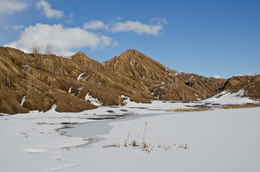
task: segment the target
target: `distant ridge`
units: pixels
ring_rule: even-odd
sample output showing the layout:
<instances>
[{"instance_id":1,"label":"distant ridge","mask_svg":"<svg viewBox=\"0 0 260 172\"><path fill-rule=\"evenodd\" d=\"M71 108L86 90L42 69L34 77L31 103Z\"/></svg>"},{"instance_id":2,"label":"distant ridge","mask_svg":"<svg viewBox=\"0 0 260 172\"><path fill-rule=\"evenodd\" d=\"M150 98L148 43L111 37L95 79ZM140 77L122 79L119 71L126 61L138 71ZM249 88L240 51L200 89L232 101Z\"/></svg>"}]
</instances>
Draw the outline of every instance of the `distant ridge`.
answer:
<instances>
[{"instance_id":1,"label":"distant ridge","mask_svg":"<svg viewBox=\"0 0 260 172\"><path fill-rule=\"evenodd\" d=\"M255 99L260 99L259 80L260 76L249 76L233 77L227 80L223 79L210 78L188 73L180 73L166 67L136 50L128 50L106 62L100 63L79 52L69 58L65 58L54 55L34 54L28 54L13 48L0 47L0 112L10 114L23 113L27 113L32 110L46 111L56 104L56 111L61 112L79 112L84 110L96 108L99 105L124 105L124 96L129 97L131 101L148 103L152 100L194 101L208 98L223 90L227 90L231 92L238 92L241 88L245 90L245 96ZM93 100L97 101L94 104Z\"/></svg>"}]
</instances>

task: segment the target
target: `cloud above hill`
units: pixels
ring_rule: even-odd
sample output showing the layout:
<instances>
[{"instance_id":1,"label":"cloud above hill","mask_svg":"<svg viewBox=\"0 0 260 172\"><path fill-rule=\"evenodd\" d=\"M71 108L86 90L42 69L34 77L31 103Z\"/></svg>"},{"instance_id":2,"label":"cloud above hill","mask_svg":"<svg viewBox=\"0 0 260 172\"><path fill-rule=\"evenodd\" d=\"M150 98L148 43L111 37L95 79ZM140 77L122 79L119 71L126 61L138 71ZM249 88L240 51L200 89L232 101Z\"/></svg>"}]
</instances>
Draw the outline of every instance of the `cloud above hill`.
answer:
<instances>
[{"instance_id":1,"label":"cloud above hill","mask_svg":"<svg viewBox=\"0 0 260 172\"><path fill-rule=\"evenodd\" d=\"M44 0L40 0L36 5L36 7L38 10L42 10L42 13L48 18L54 18L58 19L63 17L64 15L63 11L58 10L54 9L51 8L51 4L50 4Z\"/></svg>"},{"instance_id":2,"label":"cloud above hill","mask_svg":"<svg viewBox=\"0 0 260 172\"><path fill-rule=\"evenodd\" d=\"M93 21L86 22L83 27L84 29L89 30L104 29L108 29L109 26L103 23L102 21L98 20L91 20Z\"/></svg>"},{"instance_id":3,"label":"cloud above hill","mask_svg":"<svg viewBox=\"0 0 260 172\"><path fill-rule=\"evenodd\" d=\"M83 27L87 30L105 29L106 30L113 33L124 32L134 32L138 35L146 34L149 35L158 36L161 31L163 30L163 26L166 22L166 20L159 20L157 19L155 24L154 21L156 19L152 19L153 23L148 23L150 24L145 23L141 23L141 22L137 20L135 21L130 20L126 21L116 21L106 24L103 22L99 20L90 21L85 23Z\"/></svg>"},{"instance_id":4,"label":"cloud above hill","mask_svg":"<svg viewBox=\"0 0 260 172\"><path fill-rule=\"evenodd\" d=\"M115 45L119 44L111 38L103 35L98 35L94 33L85 30L78 27L74 28L65 28L63 25L59 24L50 25L46 24L41 24L39 23L34 26L30 26L25 29L20 36L19 40L13 42L5 45L10 47L17 48L21 49L27 52L31 52L34 45L36 45L40 48L44 50L48 44L52 46L53 53L60 55L67 56L71 56L77 49L84 48L89 48L92 50L109 46Z\"/></svg>"},{"instance_id":5,"label":"cloud above hill","mask_svg":"<svg viewBox=\"0 0 260 172\"><path fill-rule=\"evenodd\" d=\"M156 36L158 36L159 32L163 29L163 26L160 24L154 24L156 25L142 23L138 21L129 21L131 20L124 22L118 22L112 25L111 30L111 31L115 33L118 32L134 32L138 34L138 35L145 34Z\"/></svg>"},{"instance_id":6,"label":"cloud above hill","mask_svg":"<svg viewBox=\"0 0 260 172\"><path fill-rule=\"evenodd\" d=\"M113 39L113 38L106 36L101 33L95 33L95 30L102 29L106 31L111 33L126 32L134 32L138 35L145 34L154 36L158 36L163 29L163 23L160 22L147 24L136 21L114 21L107 24L99 20L95 20L84 23L83 28L78 27L74 27L70 28L65 27L61 24L56 24L52 25L39 23L35 25L31 25L25 28L20 35L20 38L17 40L5 45L11 47L20 49L26 52L32 52L32 48L36 45L42 50L46 49L47 46L51 46L54 54L65 56L70 56L80 49L83 48L90 48L91 50L95 50L109 46L116 46L120 44ZM13 29L23 29L23 25L17 26ZM56 17L53 15L50 13L52 17ZM43 0L39 2L44 2Z\"/></svg>"}]
</instances>

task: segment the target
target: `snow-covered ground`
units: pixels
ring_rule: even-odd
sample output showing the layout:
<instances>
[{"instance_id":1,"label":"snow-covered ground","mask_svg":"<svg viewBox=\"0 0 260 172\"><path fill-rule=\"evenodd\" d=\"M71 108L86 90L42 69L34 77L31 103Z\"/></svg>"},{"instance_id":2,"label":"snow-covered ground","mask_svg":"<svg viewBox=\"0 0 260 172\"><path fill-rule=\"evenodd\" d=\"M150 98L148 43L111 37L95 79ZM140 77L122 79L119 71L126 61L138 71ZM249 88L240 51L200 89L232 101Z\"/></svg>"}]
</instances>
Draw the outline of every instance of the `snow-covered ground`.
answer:
<instances>
[{"instance_id":1,"label":"snow-covered ground","mask_svg":"<svg viewBox=\"0 0 260 172\"><path fill-rule=\"evenodd\" d=\"M244 90L240 90L240 91L236 93L232 93L225 91L222 92L208 99L201 101L204 102L212 103L216 102L214 103L229 104L239 104L250 103L254 103L255 101L250 99L246 97L242 97L244 94Z\"/></svg>"},{"instance_id":2,"label":"snow-covered ground","mask_svg":"<svg viewBox=\"0 0 260 172\"><path fill-rule=\"evenodd\" d=\"M260 108L223 110L217 109L211 111L182 113L170 112L164 112L168 109L183 108L192 108L200 105L217 104L226 104L226 99L230 98L228 104L236 102L247 103L248 99L239 100L235 95L233 100L228 96L224 99L217 98L206 101L190 103L175 103L155 101L151 104L140 104L128 102L126 106L118 107L104 107L79 113L58 113L54 111L55 106L49 111L45 113L37 112L32 112L28 114L8 115L0 116L0 171L38 171L143 171L236 171L245 171L256 172L260 171L260 147ZM151 145L149 154L140 147L124 147L125 143L129 144L134 140L140 145L144 138L146 143ZM100 118L119 115L120 119L95 121L91 119Z\"/></svg>"},{"instance_id":3,"label":"snow-covered ground","mask_svg":"<svg viewBox=\"0 0 260 172\"><path fill-rule=\"evenodd\" d=\"M232 171L236 172L241 171L245 171L256 172L260 170L260 166L259 162L260 156L260 128L259 124L260 118L260 107L254 109L220 110L204 112L169 114L136 119L134 120L121 120L108 123L106 122L96 122L98 127L104 127L110 131L105 132L101 130L98 137L101 141L90 146L83 146L79 148L81 153L75 153L75 158L78 154L88 160L79 166L67 168L68 171L81 171L85 169L96 171L158 171L207 171ZM145 142L154 146L154 150L148 153L137 147L124 147L125 142L130 143L134 140L141 144L143 140L143 134L146 120L147 124L145 135ZM94 127L87 124L83 124L72 129L68 130L68 134L80 137L88 136L88 130ZM114 145L120 144L120 147L110 147ZM184 149L182 145L187 145L188 149Z\"/></svg>"}]
</instances>

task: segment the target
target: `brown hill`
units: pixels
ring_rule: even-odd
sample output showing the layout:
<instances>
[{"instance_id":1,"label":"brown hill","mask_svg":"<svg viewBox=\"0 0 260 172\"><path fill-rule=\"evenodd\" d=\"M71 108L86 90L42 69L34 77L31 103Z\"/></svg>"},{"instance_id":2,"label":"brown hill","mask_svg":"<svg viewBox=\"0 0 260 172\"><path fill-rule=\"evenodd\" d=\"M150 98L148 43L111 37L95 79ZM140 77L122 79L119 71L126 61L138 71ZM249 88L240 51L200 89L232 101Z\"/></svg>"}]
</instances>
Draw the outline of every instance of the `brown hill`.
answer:
<instances>
[{"instance_id":1,"label":"brown hill","mask_svg":"<svg viewBox=\"0 0 260 172\"><path fill-rule=\"evenodd\" d=\"M19 113L25 113L31 110L48 111L55 103L57 106L55 111L64 112L76 112L88 109L96 108L96 106L85 100L85 96L89 93L92 97L97 98L104 105L113 105L124 104L121 95L129 96L133 101L142 102L148 102L152 97L142 92L142 88L135 86L135 82L127 78L122 78L109 71L105 71L103 65L100 63L91 59L82 53L77 53L70 58L64 58L53 55L31 54L27 54L19 50L0 47L0 78L1 82L0 89L0 112L12 114ZM22 103L23 98L25 101Z\"/></svg>"},{"instance_id":2,"label":"brown hill","mask_svg":"<svg viewBox=\"0 0 260 172\"><path fill-rule=\"evenodd\" d=\"M37 57L33 57L32 55L26 54L21 51L10 48L0 48L0 68L1 72L0 77L1 82L0 89L0 112L11 114L28 112L31 110L47 111L51 108L53 104L57 105L56 111L65 112L72 111L76 112L88 109L95 108L92 104L68 93L66 89L74 81L73 76L77 76L76 74L81 68L69 62L72 60L54 56L46 56L40 55ZM23 98L26 100L22 103Z\"/></svg>"},{"instance_id":3,"label":"brown hill","mask_svg":"<svg viewBox=\"0 0 260 172\"><path fill-rule=\"evenodd\" d=\"M142 102L148 103L152 100L160 99L163 100L190 101L200 99L204 99L214 95L219 88L226 89L226 80L222 79L209 78L201 76L195 74L179 73L166 67L135 50L128 50L121 54L102 64L79 52L69 58L65 58L53 55L33 54L28 54L16 49L0 47L0 112L9 114L22 113L26 113L32 110L46 111L56 104L56 111L61 112L77 112L97 107L88 100L89 95L97 99L103 105L116 105L123 104L123 100L122 95L130 97L131 101ZM252 84L254 82L259 83L259 79L252 80Z\"/></svg>"},{"instance_id":4,"label":"brown hill","mask_svg":"<svg viewBox=\"0 0 260 172\"><path fill-rule=\"evenodd\" d=\"M150 58L139 52L135 50L128 50L124 52L124 53L113 58L109 61L104 63L105 69L112 71L118 75L124 75L129 77L139 82L139 84L145 86L150 94L154 97L157 97L158 99L173 100L181 100L188 101L200 99L204 99L214 95L216 91L226 81L223 79L207 78L195 74L179 73L173 70L166 67Z\"/></svg>"},{"instance_id":5,"label":"brown hill","mask_svg":"<svg viewBox=\"0 0 260 172\"><path fill-rule=\"evenodd\" d=\"M260 100L260 75L255 75L257 76L235 76L231 78L228 79L223 86L224 87L220 90L226 90L233 93L242 90L244 91L244 95L242 96L248 97L254 100Z\"/></svg>"}]
</instances>

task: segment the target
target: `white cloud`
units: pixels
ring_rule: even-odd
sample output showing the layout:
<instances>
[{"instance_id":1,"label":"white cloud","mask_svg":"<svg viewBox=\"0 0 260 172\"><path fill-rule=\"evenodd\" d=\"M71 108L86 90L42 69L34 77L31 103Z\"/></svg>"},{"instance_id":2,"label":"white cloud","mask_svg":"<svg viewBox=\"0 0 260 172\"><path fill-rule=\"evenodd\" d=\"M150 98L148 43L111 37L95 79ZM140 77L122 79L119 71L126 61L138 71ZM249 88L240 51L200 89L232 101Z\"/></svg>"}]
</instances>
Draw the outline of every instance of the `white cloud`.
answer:
<instances>
[{"instance_id":1,"label":"white cloud","mask_svg":"<svg viewBox=\"0 0 260 172\"><path fill-rule=\"evenodd\" d=\"M92 21L90 21L86 23L85 23L83 27L88 30L89 29L95 30L96 29L108 29L108 25L105 25L102 21L96 20Z\"/></svg>"},{"instance_id":2,"label":"white cloud","mask_svg":"<svg viewBox=\"0 0 260 172\"><path fill-rule=\"evenodd\" d=\"M159 18L153 17L155 18L150 19L150 23L152 24L163 25L167 24L167 20L165 19Z\"/></svg>"},{"instance_id":3,"label":"white cloud","mask_svg":"<svg viewBox=\"0 0 260 172\"><path fill-rule=\"evenodd\" d=\"M44 50L48 44L52 46L53 53L60 55L69 56L73 54L77 49L82 48L90 48L93 50L104 47L112 45L117 45L118 43L111 38L101 35L97 35L77 27L75 28L64 28L62 24L55 25L39 24L39 23L34 26L30 26L25 28L24 32L20 35L20 39L4 46L18 48L27 52L31 52L33 44L35 44Z\"/></svg>"},{"instance_id":4,"label":"white cloud","mask_svg":"<svg viewBox=\"0 0 260 172\"><path fill-rule=\"evenodd\" d=\"M12 29L17 30L23 29L25 27L22 25L16 25L12 27Z\"/></svg>"},{"instance_id":5,"label":"white cloud","mask_svg":"<svg viewBox=\"0 0 260 172\"><path fill-rule=\"evenodd\" d=\"M114 19L118 21L123 19L123 17L119 16L118 16Z\"/></svg>"},{"instance_id":6,"label":"white cloud","mask_svg":"<svg viewBox=\"0 0 260 172\"><path fill-rule=\"evenodd\" d=\"M50 4L44 0L40 0L36 5L36 8L40 10L43 10L43 14L48 18L54 18L58 19L63 17L64 15L62 11L53 9L51 8L51 4Z\"/></svg>"},{"instance_id":7,"label":"white cloud","mask_svg":"<svg viewBox=\"0 0 260 172\"><path fill-rule=\"evenodd\" d=\"M8 30L13 29L11 30L16 30L16 31L24 28L24 26L23 25L19 25L11 26L11 27L7 25L7 26L4 27L4 30Z\"/></svg>"},{"instance_id":8,"label":"white cloud","mask_svg":"<svg viewBox=\"0 0 260 172\"><path fill-rule=\"evenodd\" d=\"M238 74L234 76L255 76L260 74L260 73L251 73L251 72L247 74Z\"/></svg>"},{"instance_id":9,"label":"white cloud","mask_svg":"<svg viewBox=\"0 0 260 172\"><path fill-rule=\"evenodd\" d=\"M251 73L251 72L245 75L251 76L255 76L260 74L258 73L254 73L256 72Z\"/></svg>"},{"instance_id":10,"label":"white cloud","mask_svg":"<svg viewBox=\"0 0 260 172\"><path fill-rule=\"evenodd\" d=\"M214 78L218 79L223 78L219 75L214 75Z\"/></svg>"},{"instance_id":11,"label":"white cloud","mask_svg":"<svg viewBox=\"0 0 260 172\"><path fill-rule=\"evenodd\" d=\"M24 2L23 2L20 0L0 0L0 16L9 15L14 14L12 13L19 12L25 10L28 6L28 4Z\"/></svg>"},{"instance_id":12,"label":"white cloud","mask_svg":"<svg viewBox=\"0 0 260 172\"><path fill-rule=\"evenodd\" d=\"M138 35L145 34L156 36L158 36L161 30L162 32L163 28L163 25L167 24L167 21L164 19L157 18L153 18L150 20L150 24L141 23L140 21L132 21L130 20L126 21L122 21L121 22L122 18L117 16L115 20L110 22L110 23L105 24L105 23L99 20L93 20L85 23L83 27L84 28L87 30L105 29L106 30L110 32L116 33L119 32L134 32L138 34Z\"/></svg>"},{"instance_id":13,"label":"white cloud","mask_svg":"<svg viewBox=\"0 0 260 172\"><path fill-rule=\"evenodd\" d=\"M159 32L164 29L161 23L151 24L145 24L138 21L127 21L125 22L119 22L113 23L111 27L111 31L115 33L118 32L135 32L139 35L144 34L148 34L156 36L158 36Z\"/></svg>"}]
</instances>

